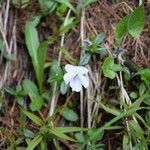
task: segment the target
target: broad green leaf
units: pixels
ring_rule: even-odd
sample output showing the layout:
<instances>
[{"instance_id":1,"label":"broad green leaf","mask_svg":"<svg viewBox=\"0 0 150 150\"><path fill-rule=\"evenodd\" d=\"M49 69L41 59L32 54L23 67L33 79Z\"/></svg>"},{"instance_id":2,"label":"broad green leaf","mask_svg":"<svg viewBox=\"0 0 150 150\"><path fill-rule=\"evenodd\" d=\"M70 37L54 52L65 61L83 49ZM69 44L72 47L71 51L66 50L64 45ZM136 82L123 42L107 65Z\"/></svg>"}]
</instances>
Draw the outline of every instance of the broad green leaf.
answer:
<instances>
[{"instance_id":1,"label":"broad green leaf","mask_svg":"<svg viewBox=\"0 0 150 150\"><path fill-rule=\"evenodd\" d=\"M40 43L40 47L39 45L37 52L38 64L38 78L37 78L40 90L42 92L43 85L44 75L44 68L46 57L46 55L48 47L47 43L46 42L41 44Z\"/></svg>"},{"instance_id":2,"label":"broad green leaf","mask_svg":"<svg viewBox=\"0 0 150 150\"><path fill-rule=\"evenodd\" d=\"M140 75L142 80L146 81L150 81L150 69L146 68L148 69L142 69L137 72L137 75Z\"/></svg>"},{"instance_id":3,"label":"broad green leaf","mask_svg":"<svg viewBox=\"0 0 150 150\"><path fill-rule=\"evenodd\" d=\"M143 82L139 85L138 89L139 87L139 95L142 96L146 91L146 87L144 83Z\"/></svg>"},{"instance_id":4,"label":"broad green leaf","mask_svg":"<svg viewBox=\"0 0 150 150\"><path fill-rule=\"evenodd\" d=\"M37 50L39 46L39 42L38 35L37 31L35 27L32 23L33 22L30 22L28 21L25 26L25 40L28 50L29 53L32 59L34 67L34 69L38 66L37 51Z\"/></svg>"},{"instance_id":5,"label":"broad green leaf","mask_svg":"<svg viewBox=\"0 0 150 150\"><path fill-rule=\"evenodd\" d=\"M63 81L62 81L60 86L60 90L61 94L65 95L67 93L68 85Z\"/></svg>"},{"instance_id":6,"label":"broad green leaf","mask_svg":"<svg viewBox=\"0 0 150 150\"><path fill-rule=\"evenodd\" d=\"M136 8L130 16L128 22L127 27L129 34L130 34L134 37L138 37L141 33L143 31L145 19L144 12L144 6L142 3L142 5Z\"/></svg>"},{"instance_id":7,"label":"broad green leaf","mask_svg":"<svg viewBox=\"0 0 150 150\"><path fill-rule=\"evenodd\" d=\"M114 79L116 75L116 72L119 71L123 71L124 70L122 66L118 64L114 64L114 58L111 56L107 57L104 61L103 66L102 64L102 69L105 77L107 77L111 79Z\"/></svg>"},{"instance_id":8,"label":"broad green leaf","mask_svg":"<svg viewBox=\"0 0 150 150\"><path fill-rule=\"evenodd\" d=\"M65 109L64 107L64 109L60 111L60 113L66 120L71 121L77 121L79 118L76 112L71 109L70 109L66 107Z\"/></svg>"},{"instance_id":9,"label":"broad green leaf","mask_svg":"<svg viewBox=\"0 0 150 150\"><path fill-rule=\"evenodd\" d=\"M131 98L134 99L138 98L138 94L135 92L131 92L130 95Z\"/></svg>"},{"instance_id":10,"label":"broad green leaf","mask_svg":"<svg viewBox=\"0 0 150 150\"><path fill-rule=\"evenodd\" d=\"M37 135L29 144L26 150L34 150L39 144L42 140L43 139L42 135Z\"/></svg>"},{"instance_id":11,"label":"broad green leaf","mask_svg":"<svg viewBox=\"0 0 150 150\"><path fill-rule=\"evenodd\" d=\"M51 128L49 130L50 135L51 134L53 134L59 138L60 138L70 141L76 142L76 140L61 132L57 131L57 129Z\"/></svg>"},{"instance_id":12,"label":"broad green leaf","mask_svg":"<svg viewBox=\"0 0 150 150\"><path fill-rule=\"evenodd\" d=\"M147 93L144 97L144 98L143 102L149 106L150 106L150 95L148 94Z\"/></svg>"},{"instance_id":13,"label":"broad green leaf","mask_svg":"<svg viewBox=\"0 0 150 150\"><path fill-rule=\"evenodd\" d=\"M52 65L50 69L50 72L48 81L51 83L57 82L62 80L63 78L63 72L61 68L58 64L58 61L53 61Z\"/></svg>"},{"instance_id":14,"label":"broad green leaf","mask_svg":"<svg viewBox=\"0 0 150 150\"><path fill-rule=\"evenodd\" d=\"M90 62L91 57L91 53L86 53L82 56L84 57L81 57L79 64L80 65L84 65L88 64L89 60Z\"/></svg>"},{"instance_id":15,"label":"broad green leaf","mask_svg":"<svg viewBox=\"0 0 150 150\"><path fill-rule=\"evenodd\" d=\"M115 32L115 37L117 44L121 44L120 43L127 31L127 27L128 21L130 16L126 16L117 24Z\"/></svg>"},{"instance_id":16,"label":"broad green leaf","mask_svg":"<svg viewBox=\"0 0 150 150\"><path fill-rule=\"evenodd\" d=\"M110 69L115 72L119 71L123 71L123 67L119 64L114 64L113 67L112 65Z\"/></svg>"},{"instance_id":17,"label":"broad green leaf","mask_svg":"<svg viewBox=\"0 0 150 150\"><path fill-rule=\"evenodd\" d=\"M103 69L104 76L108 78L113 79L115 78L116 74L115 72L108 69L106 70Z\"/></svg>"},{"instance_id":18,"label":"broad green leaf","mask_svg":"<svg viewBox=\"0 0 150 150\"><path fill-rule=\"evenodd\" d=\"M110 57L107 57L104 61L102 68L106 69L110 69L114 64L114 60L112 56L108 56Z\"/></svg>"},{"instance_id":19,"label":"broad green leaf","mask_svg":"<svg viewBox=\"0 0 150 150\"><path fill-rule=\"evenodd\" d=\"M38 97L33 98L30 104L30 109L33 111L39 111L42 107L44 102L42 97L40 96L36 96Z\"/></svg>"},{"instance_id":20,"label":"broad green leaf","mask_svg":"<svg viewBox=\"0 0 150 150\"><path fill-rule=\"evenodd\" d=\"M23 82L23 87L25 91L30 97L32 99L38 96L39 96L38 88L37 87L31 80L25 79Z\"/></svg>"},{"instance_id":21,"label":"broad green leaf","mask_svg":"<svg viewBox=\"0 0 150 150\"><path fill-rule=\"evenodd\" d=\"M43 120L41 119L37 116L32 113L21 108L20 108L23 113L36 124L36 125L41 126L44 124Z\"/></svg>"}]
</instances>

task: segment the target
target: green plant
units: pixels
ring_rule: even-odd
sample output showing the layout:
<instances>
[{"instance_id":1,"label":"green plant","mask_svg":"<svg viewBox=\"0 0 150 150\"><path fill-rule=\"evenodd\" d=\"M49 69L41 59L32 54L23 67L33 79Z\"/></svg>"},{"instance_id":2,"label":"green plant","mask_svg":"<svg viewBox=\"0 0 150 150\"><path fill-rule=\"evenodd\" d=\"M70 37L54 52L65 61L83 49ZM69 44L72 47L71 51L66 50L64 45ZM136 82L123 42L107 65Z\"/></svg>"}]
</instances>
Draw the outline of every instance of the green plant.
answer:
<instances>
[{"instance_id":1,"label":"green plant","mask_svg":"<svg viewBox=\"0 0 150 150\"><path fill-rule=\"evenodd\" d=\"M6 87L5 90L6 92L16 97L16 101L17 101L19 105L23 106L24 102L24 98L26 95L25 91L22 89L21 85L17 85L15 90L9 87Z\"/></svg>"},{"instance_id":2,"label":"green plant","mask_svg":"<svg viewBox=\"0 0 150 150\"><path fill-rule=\"evenodd\" d=\"M142 3L142 5L138 7L132 12L128 15L126 16L117 24L116 29L116 42L119 43L121 42L125 34L128 33L132 36L134 37L138 37L141 33L143 31L145 19L144 12L144 6Z\"/></svg>"},{"instance_id":3,"label":"green plant","mask_svg":"<svg viewBox=\"0 0 150 150\"><path fill-rule=\"evenodd\" d=\"M88 64L90 60L92 55L95 54L99 54L103 51L107 49L102 47L101 46L101 45L104 41L105 37L105 33L102 32L100 33L96 36L94 36L90 37L90 38L89 40L85 40L85 46L83 47L82 48L83 51L85 51L85 54L80 58L79 65L84 65Z\"/></svg>"},{"instance_id":4,"label":"green plant","mask_svg":"<svg viewBox=\"0 0 150 150\"><path fill-rule=\"evenodd\" d=\"M115 64L114 62L114 58L112 56L108 56L104 61L102 67L103 72L105 77L107 77L111 79L114 79L116 76L116 72L121 71L123 71L123 67L119 64Z\"/></svg>"},{"instance_id":5,"label":"green plant","mask_svg":"<svg viewBox=\"0 0 150 150\"><path fill-rule=\"evenodd\" d=\"M38 131L35 136L32 140L28 142L28 145L27 150L32 150L46 140L61 139L68 140L74 142L76 142L76 140L70 136L66 134L73 132L86 131L87 129L76 127L52 127L50 122L52 118L50 118L44 119L44 120L33 114L23 109L21 109L22 113L26 115L31 121L39 127ZM47 148L46 144L44 147Z\"/></svg>"},{"instance_id":6,"label":"green plant","mask_svg":"<svg viewBox=\"0 0 150 150\"><path fill-rule=\"evenodd\" d=\"M38 34L36 28L33 23L28 21L25 26L25 35L26 43L28 50L29 53L32 60L32 62L36 76L36 80L37 79L40 92L44 91L43 90L44 73L44 68L46 56L48 46L46 42L41 43L41 44L39 43Z\"/></svg>"}]
</instances>

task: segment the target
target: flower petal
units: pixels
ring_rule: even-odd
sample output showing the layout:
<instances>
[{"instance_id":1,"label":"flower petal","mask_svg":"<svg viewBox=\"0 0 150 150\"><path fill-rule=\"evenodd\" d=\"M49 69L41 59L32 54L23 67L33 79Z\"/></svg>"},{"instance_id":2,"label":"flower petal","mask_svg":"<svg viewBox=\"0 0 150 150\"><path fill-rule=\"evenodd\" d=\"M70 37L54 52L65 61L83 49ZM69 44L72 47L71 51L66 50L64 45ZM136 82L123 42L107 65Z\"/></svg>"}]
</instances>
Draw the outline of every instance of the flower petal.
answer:
<instances>
[{"instance_id":1,"label":"flower petal","mask_svg":"<svg viewBox=\"0 0 150 150\"><path fill-rule=\"evenodd\" d=\"M65 70L68 72L74 72L76 74L87 74L88 73L88 69L82 66L76 66L68 64L65 66Z\"/></svg>"},{"instance_id":2,"label":"flower petal","mask_svg":"<svg viewBox=\"0 0 150 150\"><path fill-rule=\"evenodd\" d=\"M71 73L66 73L63 78L66 84L68 84L76 75L77 74Z\"/></svg>"},{"instance_id":3,"label":"flower petal","mask_svg":"<svg viewBox=\"0 0 150 150\"><path fill-rule=\"evenodd\" d=\"M77 76L70 81L70 86L72 89L72 91L80 92L82 89L82 85L78 76Z\"/></svg>"},{"instance_id":4,"label":"flower petal","mask_svg":"<svg viewBox=\"0 0 150 150\"><path fill-rule=\"evenodd\" d=\"M83 74L84 75L88 73L88 69L82 66L77 66L76 70L77 68L77 71L78 74Z\"/></svg>"},{"instance_id":5,"label":"flower petal","mask_svg":"<svg viewBox=\"0 0 150 150\"><path fill-rule=\"evenodd\" d=\"M70 65L71 64L66 64L65 66L65 70L68 72L74 72L76 70L76 66Z\"/></svg>"},{"instance_id":6,"label":"flower petal","mask_svg":"<svg viewBox=\"0 0 150 150\"><path fill-rule=\"evenodd\" d=\"M82 85L86 88L90 87L89 86L89 77L87 76L82 75L78 75L79 78Z\"/></svg>"}]
</instances>

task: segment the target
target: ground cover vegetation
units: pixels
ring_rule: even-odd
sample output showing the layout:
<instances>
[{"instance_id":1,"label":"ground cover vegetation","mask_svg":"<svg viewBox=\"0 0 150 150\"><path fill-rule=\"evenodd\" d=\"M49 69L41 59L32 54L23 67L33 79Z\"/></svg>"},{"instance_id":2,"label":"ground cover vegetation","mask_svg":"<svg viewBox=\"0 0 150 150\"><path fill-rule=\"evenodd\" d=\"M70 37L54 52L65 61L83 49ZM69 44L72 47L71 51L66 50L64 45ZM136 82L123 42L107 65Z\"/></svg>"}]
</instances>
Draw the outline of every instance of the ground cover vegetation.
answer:
<instances>
[{"instance_id":1,"label":"ground cover vegetation","mask_svg":"<svg viewBox=\"0 0 150 150\"><path fill-rule=\"evenodd\" d=\"M150 146L150 56L149 48L150 44L150 34L149 30L150 22L150 0L141 0L137 1L133 0L74 0L1 0L0 3L0 149L5 150L100 150L148 150Z\"/></svg>"}]
</instances>

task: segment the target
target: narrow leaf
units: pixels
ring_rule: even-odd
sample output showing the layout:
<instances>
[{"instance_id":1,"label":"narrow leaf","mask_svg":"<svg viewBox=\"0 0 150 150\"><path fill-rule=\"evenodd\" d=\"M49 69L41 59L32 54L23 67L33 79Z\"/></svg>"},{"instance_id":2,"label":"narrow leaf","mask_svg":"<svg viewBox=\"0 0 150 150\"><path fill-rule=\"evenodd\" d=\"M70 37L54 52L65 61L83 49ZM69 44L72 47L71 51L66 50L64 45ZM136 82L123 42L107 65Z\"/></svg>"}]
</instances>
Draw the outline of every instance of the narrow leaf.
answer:
<instances>
[{"instance_id":1,"label":"narrow leaf","mask_svg":"<svg viewBox=\"0 0 150 150\"><path fill-rule=\"evenodd\" d=\"M37 146L42 140L43 139L42 135L37 135L29 144L26 150L34 150Z\"/></svg>"},{"instance_id":2,"label":"narrow leaf","mask_svg":"<svg viewBox=\"0 0 150 150\"><path fill-rule=\"evenodd\" d=\"M23 113L37 125L40 126L42 126L44 122L43 121L42 119L41 119L37 116L32 113L29 112L21 108L20 108Z\"/></svg>"}]
</instances>

